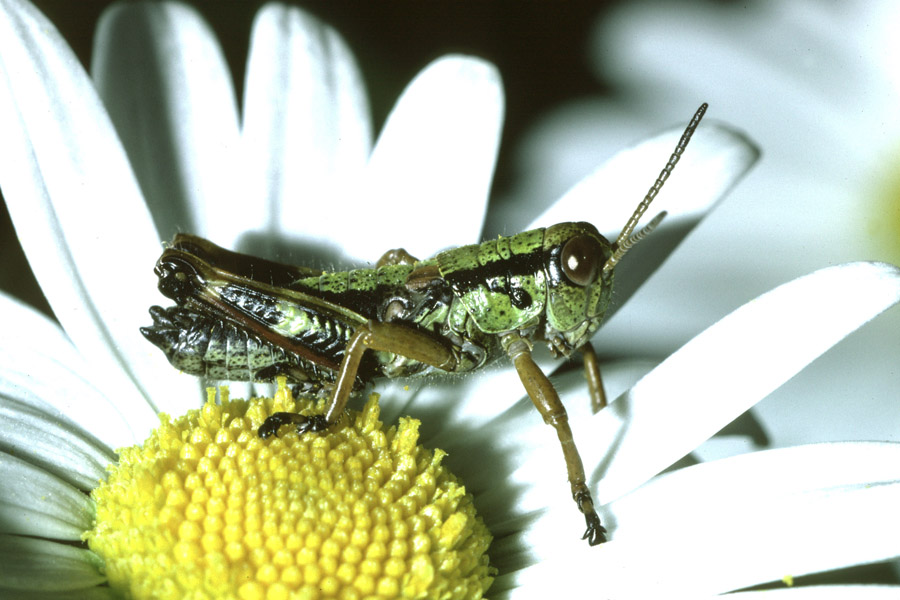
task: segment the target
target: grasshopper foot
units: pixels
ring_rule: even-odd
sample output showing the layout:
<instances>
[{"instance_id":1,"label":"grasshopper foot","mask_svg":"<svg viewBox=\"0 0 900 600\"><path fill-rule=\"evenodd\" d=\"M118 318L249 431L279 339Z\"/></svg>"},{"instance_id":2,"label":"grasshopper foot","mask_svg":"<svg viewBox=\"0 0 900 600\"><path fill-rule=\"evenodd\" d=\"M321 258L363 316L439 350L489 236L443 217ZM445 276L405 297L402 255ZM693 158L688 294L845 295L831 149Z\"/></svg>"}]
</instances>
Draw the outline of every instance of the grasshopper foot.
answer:
<instances>
[{"instance_id":1,"label":"grasshopper foot","mask_svg":"<svg viewBox=\"0 0 900 600\"><path fill-rule=\"evenodd\" d=\"M602 525L599 517L594 509L593 504L589 491L585 488L582 492L576 493L574 498L580 510L585 516L587 527L582 539L586 539L591 546L597 545L607 541L606 530Z\"/></svg>"},{"instance_id":2,"label":"grasshopper foot","mask_svg":"<svg viewBox=\"0 0 900 600\"><path fill-rule=\"evenodd\" d=\"M315 432L324 430L328 428L329 424L323 415L304 416L297 413L283 412L277 412L269 416L259 428L258 433L259 437L264 438L268 438L274 435L277 437L277 432L282 425L289 424L295 424L298 435L311 431Z\"/></svg>"},{"instance_id":3,"label":"grasshopper foot","mask_svg":"<svg viewBox=\"0 0 900 600\"><path fill-rule=\"evenodd\" d=\"M603 543L607 541L606 532L605 528L602 526L599 518L596 512L592 511L585 515L587 525L587 529L581 539L587 539L589 544L593 546Z\"/></svg>"}]
</instances>

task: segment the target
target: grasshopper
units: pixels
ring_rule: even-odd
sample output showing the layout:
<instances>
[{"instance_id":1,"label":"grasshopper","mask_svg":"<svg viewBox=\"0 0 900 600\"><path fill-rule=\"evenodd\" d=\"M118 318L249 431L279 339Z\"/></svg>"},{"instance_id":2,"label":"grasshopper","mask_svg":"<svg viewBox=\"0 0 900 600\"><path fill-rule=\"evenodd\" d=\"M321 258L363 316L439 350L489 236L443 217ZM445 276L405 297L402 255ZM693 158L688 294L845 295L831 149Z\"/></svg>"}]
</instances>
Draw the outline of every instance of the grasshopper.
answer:
<instances>
[{"instance_id":1,"label":"grasshopper","mask_svg":"<svg viewBox=\"0 0 900 600\"><path fill-rule=\"evenodd\" d=\"M534 342L545 342L555 356L568 357L578 350L582 354L591 401L597 411L606 404L597 358L589 339L600 326L610 301L615 267L630 248L656 227L664 212L635 234L638 222L671 173L708 107L704 103L696 112L661 173L612 244L587 222L569 222L445 251L428 260L417 260L402 249L388 250L375 267L334 272L281 264L228 251L196 236L178 233L155 264L161 293L177 303L173 308L151 307L154 325L140 329L146 338L163 350L172 365L187 373L215 379L269 382L280 376L304 390L330 394L324 414L308 416L282 411L269 416L257 432L264 439L276 434L282 425L293 424L298 434L324 431L339 421L352 392L378 376L403 377L433 373L466 373L504 355L512 361L527 393L546 423L555 429L562 448L573 499L588 524L583 536L592 546L606 541L606 532L596 512L565 410L553 386L531 357Z\"/></svg>"}]
</instances>

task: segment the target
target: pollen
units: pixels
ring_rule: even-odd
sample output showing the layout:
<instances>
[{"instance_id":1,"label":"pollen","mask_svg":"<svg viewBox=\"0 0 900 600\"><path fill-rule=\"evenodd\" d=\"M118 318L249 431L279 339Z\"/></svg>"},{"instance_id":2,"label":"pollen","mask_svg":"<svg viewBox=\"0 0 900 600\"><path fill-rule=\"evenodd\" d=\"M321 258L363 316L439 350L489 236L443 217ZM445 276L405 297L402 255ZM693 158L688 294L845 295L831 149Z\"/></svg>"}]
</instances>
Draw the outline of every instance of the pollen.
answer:
<instances>
[{"instance_id":1,"label":"pollen","mask_svg":"<svg viewBox=\"0 0 900 600\"><path fill-rule=\"evenodd\" d=\"M164 599L415 598L481 598L496 574L486 554L491 538L465 489L442 464L443 450L428 451L418 444L418 420L408 418L385 430L379 419L377 396L373 394L361 412L351 411L328 432L298 434L284 426L278 438L260 439L256 431L266 417L276 410L314 414L324 407L306 398L294 399L282 380L274 398L233 401L222 388L218 404L211 388L205 406L175 420L161 414L161 424L142 446L122 449L118 463L110 467L108 479L92 492L97 507L95 526L84 535L89 547L102 558L111 589L124 597Z\"/></svg>"}]
</instances>

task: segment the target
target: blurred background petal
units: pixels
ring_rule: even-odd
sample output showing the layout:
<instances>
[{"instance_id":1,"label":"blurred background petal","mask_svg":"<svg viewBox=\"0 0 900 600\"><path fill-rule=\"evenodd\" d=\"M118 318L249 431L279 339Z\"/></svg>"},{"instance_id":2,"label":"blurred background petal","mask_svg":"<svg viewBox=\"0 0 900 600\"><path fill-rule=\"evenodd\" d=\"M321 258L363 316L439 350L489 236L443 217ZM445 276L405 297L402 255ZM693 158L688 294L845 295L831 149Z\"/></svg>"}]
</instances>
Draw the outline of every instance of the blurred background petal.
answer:
<instances>
[{"instance_id":1,"label":"blurred background petal","mask_svg":"<svg viewBox=\"0 0 900 600\"><path fill-rule=\"evenodd\" d=\"M91 74L125 148L155 222L161 240L170 240L177 231L188 231L224 243L232 243L235 233L227 231L214 216L240 209L235 155L239 150L237 105L228 67L214 33L195 10L186 5L160 2L119 3L104 14L98 25L92 57Z\"/></svg>"},{"instance_id":2,"label":"blurred background petal","mask_svg":"<svg viewBox=\"0 0 900 600\"><path fill-rule=\"evenodd\" d=\"M578 97L561 104L535 123L520 151L519 182L509 200L549 194L569 187L590 171L597 157L607 155L640 131L653 131L683 117L684 106L709 101L710 116L739 124L764 150L759 166L694 232L662 268L595 337L595 345L614 355L619 349L645 356L665 355L712 321L771 286L827 265L862 259L900 263L900 190L894 162L900 142L900 89L896 31L900 10L891 2L850 2L831 4L808 2L736 4L686 0L672 3L648 2L618 3L595 19L589 54L596 82L612 93ZM900 311L893 310L877 326L856 333L753 410L774 446L842 439L900 439L898 344L900 337Z\"/></svg>"},{"instance_id":3,"label":"blurred background petal","mask_svg":"<svg viewBox=\"0 0 900 600\"><path fill-rule=\"evenodd\" d=\"M260 254L274 249L263 247L278 233L284 241L304 243L303 253L322 251L316 243L329 249L334 256L340 252L333 246L345 230L344 219L335 218L335 214L346 215L359 200L347 197L346 186L359 177L371 150L372 126L367 92L355 58L340 34L333 28L305 12L279 4L267 4L255 15L251 37L244 94L243 149L246 177L245 193L234 209L245 215L242 231L234 232L242 238L240 250Z\"/></svg>"}]
</instances>

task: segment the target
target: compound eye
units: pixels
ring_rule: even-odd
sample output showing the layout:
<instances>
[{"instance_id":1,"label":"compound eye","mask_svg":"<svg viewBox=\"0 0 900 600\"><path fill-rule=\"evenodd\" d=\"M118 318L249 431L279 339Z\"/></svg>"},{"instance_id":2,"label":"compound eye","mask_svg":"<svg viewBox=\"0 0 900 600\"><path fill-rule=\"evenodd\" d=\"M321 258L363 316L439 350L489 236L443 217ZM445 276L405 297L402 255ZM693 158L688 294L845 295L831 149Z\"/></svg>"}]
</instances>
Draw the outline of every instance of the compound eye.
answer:
<instances>
[{"instance_id":1,"label":"compound eye","mask_svg":"<svg viewBox=\"0 0 900 600\"><path fill-rule=\"evenodd\" d=\"M579 235L566 242L561 253L561 267L566 277L574 284L581 286L589 286L595 279L600 269L602 257L602 248L599 242L593 236Z\"/></svg>"}]
</instances>

